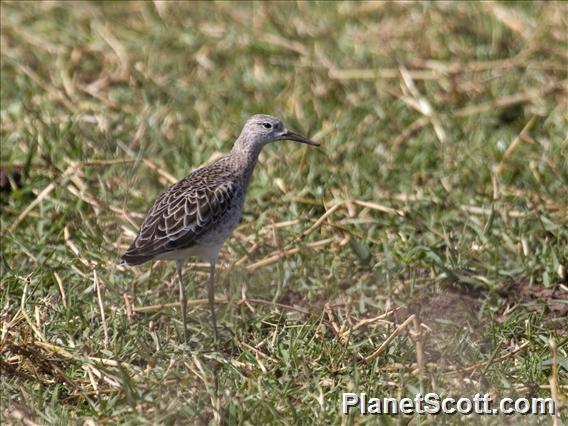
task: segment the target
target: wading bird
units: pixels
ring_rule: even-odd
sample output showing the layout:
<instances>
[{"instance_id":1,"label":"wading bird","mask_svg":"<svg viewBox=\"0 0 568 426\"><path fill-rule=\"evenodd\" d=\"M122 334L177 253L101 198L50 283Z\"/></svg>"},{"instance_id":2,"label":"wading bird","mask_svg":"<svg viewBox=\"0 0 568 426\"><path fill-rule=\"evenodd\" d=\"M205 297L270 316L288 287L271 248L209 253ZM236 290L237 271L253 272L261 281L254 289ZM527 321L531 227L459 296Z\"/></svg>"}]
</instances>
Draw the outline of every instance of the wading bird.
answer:
<instances>
[{"instance_id":1,"label":"wading bird","mask_svg":"<svg viewBox=\"0 0 568 426\"><path fill-rule=\"evenodd\" d=\"M222 245L237 225L240 219L251 175L253 171L262 148L272 141L289 140L319 147L319 144L287 129L279 118L268 115L254 115L247 120L230 154L205 167L197 169L175 184L167 188L157 199L145 217L134 241L121 258L122 264L133 266L153 260L175 260L179 284L179 294L184 332L184 341L188 342L186 302L182 271L183 266L189 257L197 257L211 264L208 285L208 297L216 341L217 337L214 291L216 262Z\"/></svg>"}]
</instances>

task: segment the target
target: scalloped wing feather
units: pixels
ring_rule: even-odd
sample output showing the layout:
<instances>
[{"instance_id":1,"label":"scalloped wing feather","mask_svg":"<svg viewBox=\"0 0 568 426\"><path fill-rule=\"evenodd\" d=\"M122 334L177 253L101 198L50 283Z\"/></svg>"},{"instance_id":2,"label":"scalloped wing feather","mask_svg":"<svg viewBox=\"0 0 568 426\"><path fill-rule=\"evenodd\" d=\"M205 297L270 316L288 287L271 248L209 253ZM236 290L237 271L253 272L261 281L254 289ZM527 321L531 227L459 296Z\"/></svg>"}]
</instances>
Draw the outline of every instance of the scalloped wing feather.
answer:
<instances>
[{"instance_id":1,"label":"scalloped wing feather","mask_svg":"<svg viewBox=\"0 0 568 426\"><path fill-rule=\"evenodd\" d=\"M219 223L224 220L227 214L234 206L234 200L240 197L236 176L227 168L211 167L197 169L188 176L167 189L161 194L147 214L140 228L138 235L132 244L122 257L122 261L132 265L143 263L165 253L188 248L198 244L200 239ZM214 165L222 166L224 162L220 161Z\"/></svg>"}]
</instances>

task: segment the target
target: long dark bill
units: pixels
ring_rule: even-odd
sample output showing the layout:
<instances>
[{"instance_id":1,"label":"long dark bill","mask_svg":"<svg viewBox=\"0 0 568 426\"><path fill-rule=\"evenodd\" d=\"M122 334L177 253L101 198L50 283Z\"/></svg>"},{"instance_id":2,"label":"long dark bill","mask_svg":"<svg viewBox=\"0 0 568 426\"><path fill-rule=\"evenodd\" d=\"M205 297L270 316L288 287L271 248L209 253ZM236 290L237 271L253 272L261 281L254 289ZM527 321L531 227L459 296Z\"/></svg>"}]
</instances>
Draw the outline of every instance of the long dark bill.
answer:
<instances>
[{"instance_id":1,"label":"long dark bill","mask_svg":"<svg viewBox=\"0 0 568 426\"><path fill-rule=\"evenodd\" d=\"M286 140L290 140L306 144L313 146L320 146L320 144L316 142L310 140L300 135L290 131L286 131L286 132L282 137L282 139Z\"/></svg>"}]
</instances>

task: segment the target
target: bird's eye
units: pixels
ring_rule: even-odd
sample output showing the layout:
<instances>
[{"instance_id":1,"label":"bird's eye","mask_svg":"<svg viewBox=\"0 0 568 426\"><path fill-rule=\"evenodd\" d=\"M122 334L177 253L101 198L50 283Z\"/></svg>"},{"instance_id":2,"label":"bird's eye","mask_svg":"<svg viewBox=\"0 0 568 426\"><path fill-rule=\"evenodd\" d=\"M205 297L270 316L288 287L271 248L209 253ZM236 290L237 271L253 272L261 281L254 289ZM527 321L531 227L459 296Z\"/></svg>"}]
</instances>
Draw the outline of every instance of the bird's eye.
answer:
<instances>
[{"instance_id":1,"label":"bird's eye","mask_svg":"<svg viewBox=\"0 0 568 426\"><path fill-rule=\"evenodd\" d=\"M262 123L262 126L267 129L273 128L271 127L273 126L269 123L265 122L266 123Z\"/></svg>"}]
</instances>

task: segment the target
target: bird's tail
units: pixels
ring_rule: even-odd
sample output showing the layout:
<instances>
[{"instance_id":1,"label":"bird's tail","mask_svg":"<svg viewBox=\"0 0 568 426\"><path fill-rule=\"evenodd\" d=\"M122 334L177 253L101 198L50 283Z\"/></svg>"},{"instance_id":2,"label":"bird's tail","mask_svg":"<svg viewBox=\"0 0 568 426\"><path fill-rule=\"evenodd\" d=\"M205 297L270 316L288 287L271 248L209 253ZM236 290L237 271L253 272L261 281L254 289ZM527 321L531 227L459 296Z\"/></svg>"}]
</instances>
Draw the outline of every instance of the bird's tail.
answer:
<instances>
[{"instance_id":1,"label":"bird's tail","mask_svg":"<svg viewBox=\"0 0 568 426\"><path fill-rule=\"evenodd\" d=\"M121 256L120 266L134 266L142 264L154 258L154 256L138 254L132 254L127 252Z\"/></svg>"}]
</instances>

